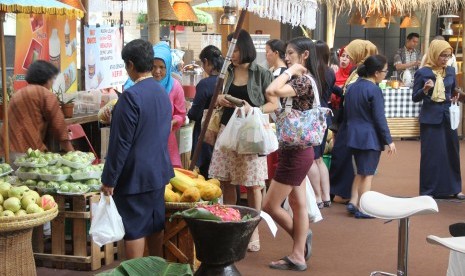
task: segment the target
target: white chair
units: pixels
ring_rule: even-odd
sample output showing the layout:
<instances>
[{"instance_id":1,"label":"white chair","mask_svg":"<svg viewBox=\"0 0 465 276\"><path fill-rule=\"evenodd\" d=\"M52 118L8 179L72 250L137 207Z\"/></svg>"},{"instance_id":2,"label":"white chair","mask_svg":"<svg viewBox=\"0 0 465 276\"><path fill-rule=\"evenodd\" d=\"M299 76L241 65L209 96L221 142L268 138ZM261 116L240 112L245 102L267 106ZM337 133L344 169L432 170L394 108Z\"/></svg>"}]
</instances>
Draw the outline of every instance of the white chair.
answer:
<instances>
[{"instance_id":1,"label":"white chair","mask_svg":"<svg viewBox=\"0 0 465 276\"><path fill-rule=\"evenodd\" d=\"M448 265L447 276L465 276L465 237L455 237L441 238L430 234L427 238L427 242L431 244L436 244L444 247L449 249L450 251L449 263Z\"/></svg>"},{"instance_id":2,"label":"white chair","mask_svg":"<svg viewBox=\"0 0 465 276\"><path fill-rule=\"evenodd\" d=\"M372 276L378 275L397 276L408 276L408 251L409 219L411 216L436 213L438 212L438 206L434 199L428 196L421 196L410 198L398 198L389 196L373 191L368 191L363 194L360 199L360 211L371 216L382 219L391 220L399 220L398 241L397 275L395 274L379 271L375 271L370 274Z\"/></svg>"}]
</instances>

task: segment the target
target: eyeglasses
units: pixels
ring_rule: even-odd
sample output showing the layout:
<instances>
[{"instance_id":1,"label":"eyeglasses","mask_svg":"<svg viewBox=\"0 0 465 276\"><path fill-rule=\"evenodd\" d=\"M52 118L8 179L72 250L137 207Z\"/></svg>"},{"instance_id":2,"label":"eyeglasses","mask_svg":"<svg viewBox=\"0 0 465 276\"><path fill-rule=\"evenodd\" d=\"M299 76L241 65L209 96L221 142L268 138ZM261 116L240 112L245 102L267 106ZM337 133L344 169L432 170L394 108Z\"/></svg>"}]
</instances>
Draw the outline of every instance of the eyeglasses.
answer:
<instances>
[{"instance_id":1,"label":"eyeglasses","mask_svg":"<svg viewBox=\"0 0 465 276\"><path fill-rule=\"evenodd\" d=\"M450 54L443 54L439 55L439 57L443 58L448 59L452 58L452 55Z\"/></svg>"}]
</instances>

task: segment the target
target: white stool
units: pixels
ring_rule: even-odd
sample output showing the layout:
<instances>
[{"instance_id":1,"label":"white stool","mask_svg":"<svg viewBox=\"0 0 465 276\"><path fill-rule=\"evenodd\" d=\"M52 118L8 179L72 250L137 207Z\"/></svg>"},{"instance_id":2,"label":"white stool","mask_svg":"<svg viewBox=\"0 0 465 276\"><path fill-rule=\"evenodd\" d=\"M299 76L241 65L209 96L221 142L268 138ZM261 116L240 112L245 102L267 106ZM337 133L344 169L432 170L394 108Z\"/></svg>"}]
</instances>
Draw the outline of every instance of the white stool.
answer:
<instances>
[{"instance_id":1,"label":"white stool","mask_svg":"<svg viewBox=\"0 0 465 276\"><path fill-rule=\"evenodd\" d=\"M438 213L438 206L434 199L428 196L421 196L410 198L398 198L389 196L373 191L368 191L363 194L360 199L360 211L371 216L382 219L392 220L396 219L399 220L398 243L397 275L395 274L379 271L373 272L369 275L408 276L408 241L409 217L416 215Z\"/></svg>"},{"instance_id":2,"label":"white stool","mask_svg":"<svg viewBox=\"0 0 465 276\"><path fill-rule=\"evenodd\" d=\"M440 245L446 248L450 249L449 266L448 264L447 276L465 276L465 237L455 237L441 238L430 234L427 238L428 243Z\"/></svg>"}]
</instances>

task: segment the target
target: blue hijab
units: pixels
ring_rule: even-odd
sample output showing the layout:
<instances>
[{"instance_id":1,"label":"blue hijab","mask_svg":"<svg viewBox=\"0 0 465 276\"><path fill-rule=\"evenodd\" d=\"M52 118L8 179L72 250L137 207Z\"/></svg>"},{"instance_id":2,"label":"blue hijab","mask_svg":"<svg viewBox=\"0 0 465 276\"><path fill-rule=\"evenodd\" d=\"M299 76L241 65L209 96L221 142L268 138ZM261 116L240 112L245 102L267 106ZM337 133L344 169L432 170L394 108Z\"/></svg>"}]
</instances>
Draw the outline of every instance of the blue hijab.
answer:
<instances>
[{"instance_id":1,"label":"blue hijab","mask_svg":"<svg viewBox=\"0 0 465 276\"><path fill-rule=\"evenodd\" d=\"M172 76L171 77L172 65L172 60L171 51L169 45L165 42L159 42L153 47L154 53L154 58L163 60L165 64L166 70L166 74L164 78L162 80L158 81L161 86L163 86L168 94L170 93L174 84L174 80Z\"/></svg>"}]
</instances>

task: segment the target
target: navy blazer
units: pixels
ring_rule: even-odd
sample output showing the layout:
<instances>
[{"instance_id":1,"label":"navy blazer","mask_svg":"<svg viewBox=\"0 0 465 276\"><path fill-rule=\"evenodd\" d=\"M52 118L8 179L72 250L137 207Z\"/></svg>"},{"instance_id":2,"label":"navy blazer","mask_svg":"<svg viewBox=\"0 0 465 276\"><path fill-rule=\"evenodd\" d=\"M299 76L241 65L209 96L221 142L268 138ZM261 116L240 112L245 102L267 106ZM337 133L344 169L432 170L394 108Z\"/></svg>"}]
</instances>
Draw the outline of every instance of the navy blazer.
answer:
<instances>
[{"instance_id":1,"label":"navy blazer","mask_svg":"<svg viewBox=\"0 0 465 276\"><path fill-rule=\"evenodd\" d=\"M431 98L433 91L433 87L428 91L427 95L422 91L425 83L428 79L432 79L435 83L436 78L431 68L427 67L422 67L421 69L417 70L414 76L414 82L412 100L415 102L423 101L419 119L420 123L433 124L438 124L442 123L444 119L449 120L450 116L449 111L451 95L455 88L456 83L455 68L448 66L446 68L446 75L444 80L446 99L443 103L438 103L431 100Z\"/></svg>"},{"instance_id":2,"label":"navy blazer","mask_svg":"<svg viewBox=\"0 0 465 276\"><path fill-rule=\"evenodd\" d=\"M148 78L137 83L125 91L119 99L112 113L111 127L108 152L102 176L102 183L115 188L115 193L122 194L137 194L163 188L174 175L168 151L168 139L171 129L172 109L168 94L153 78Z\"/></svg>"},{"instance_id":3,"label":"navy blazer","mask_svg":"<svg viewBox=\"0 0 465 276\"><path fill-rule=\"evenodd\" d=\"M347 126L347 146L351 148L366 150L376 150L380 151L384 150L384 145L392 144L392 140L385 115L384 106L384 98L381 89L374 83L360 77L355 83L351 84L348 88L345 96L344 109L344 119Z\"/></svg>"}]
</instances>

